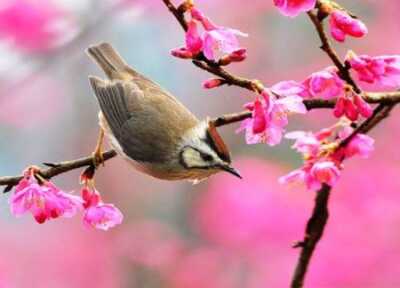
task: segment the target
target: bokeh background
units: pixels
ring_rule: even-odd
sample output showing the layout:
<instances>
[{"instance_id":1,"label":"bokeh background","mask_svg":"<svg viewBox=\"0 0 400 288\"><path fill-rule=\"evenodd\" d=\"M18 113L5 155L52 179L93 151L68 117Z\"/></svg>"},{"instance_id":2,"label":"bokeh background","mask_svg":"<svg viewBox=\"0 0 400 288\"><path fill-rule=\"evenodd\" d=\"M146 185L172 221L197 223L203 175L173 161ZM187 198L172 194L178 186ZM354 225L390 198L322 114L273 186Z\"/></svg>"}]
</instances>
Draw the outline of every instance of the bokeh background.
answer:
<instances>
[{"instance_id":1,"label":"bokeh background","mask_svg":"<svg viewBox=\"0 0 400 288\"><path fill-rule=\"evenodd\" d=\"M236 288L287 287L299 252L290 246L293 242L302 238L305 223L312 209L314 193L299 186L285 187L277 184L277 178L300 164L300 157L291 150L288 141L273 149L264 145L246 146L242 135L236 135L234 125L220 129L232 150L236 165L245 178L240 181L228 175L218 175L195 186L188 183L168 183L137 173L119 158L107 162L97 175L97 186L106 202L112 202L122 210L125 216L124 223L108 232L97 231L84 228L79 217L57 220L38 226L30 216L17 219L11 216L8 205L9 194L0 195L0 288L122 287L169 288ZM86 79L89 74L102 75L83 51L88 45L102 41L110 41L132 65L167 88L200 117L214 116L239 110L252 95L237 88L227 87L210 91L203 90L200 83L210 76L184 61L170 57L169 50L183 44L183 34L178 25L159 0L11 0L0 1L0 175L18 175L27 165L71 159L90 154L95 144L98 132L97 119L97 104ZM373 132L377 149L369 160L352 160L348 162L339 185L334 189L330 203L331 216L323 239L315 252L306 282L307 287L323 288L344 287L384 288L400 287L400 183L398 175L400 166L399 113L394 112L392 117ZM268 84L290 79L301 80L311 73L331 64L318 48L319 43L310 23L304 15L291 20L280 15L269 0L198 0L198 6L219 24L237 28L250 34L242 42L249 52L249 58L244 63L231 65L230 70L240 74L258 78ZM353 0L341 2L366 22L371 33L363 40L350 40L338 48L342 56L349 47L359 53L368 53L372 55L400 54L399 0ZM304 117L293 118L290 129L319 129L335 121L327 112L315 111ZM79 191L78 170L56 178L55 183L66 190Z\"/></svg>"}]
</instances>

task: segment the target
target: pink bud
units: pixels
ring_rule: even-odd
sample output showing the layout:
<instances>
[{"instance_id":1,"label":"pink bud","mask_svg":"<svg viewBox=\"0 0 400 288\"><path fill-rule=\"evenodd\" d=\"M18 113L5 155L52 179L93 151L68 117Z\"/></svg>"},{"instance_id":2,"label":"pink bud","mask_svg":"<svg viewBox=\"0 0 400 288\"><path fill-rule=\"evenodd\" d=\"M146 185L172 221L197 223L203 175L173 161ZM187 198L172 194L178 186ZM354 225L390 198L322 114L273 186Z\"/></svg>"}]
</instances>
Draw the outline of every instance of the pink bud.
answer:
<instances>
[{"instance_id":1,"label":"pink bud","mask_svg":"<svg viewBox=\"0 0 400 288\"><path fill-rule=\"evenodd\" d=\"M187 49L182 47L183 48L179 48L171 50L171 55L175 57L185 59L189 59L193 58L193 54L188 50Z\"/></svg>"},{"instance_id":2,"label":"pink bud","mask_svg":"<svg viewBox=\"0 0 400 288\"><path fill-rule=\"evenodd\" d=\"M345 114L348 119L352 121L356 121L358 118L359 113L356 106L355 105L350 99L345 99Z\"/></svg>"},{"instance_id":3,"label":"pink bud","mask_svg":"<svg viewBox=\"0 0 400 288\"><path fill-rule=\"evenodd\" d=\"M204 82L203 83L203 88L208 89L210 89L218 87L224 84L226 82L222 79L214 78L210 79L209 79Z\"/></svg>"},{"instance_id":4,"label":"pink bud","mask_svg":"<svg viewBox=\"0 0 400 288\"><path fill-rule=\"evenodd\" d=\"M258 99L254 102L253 121L253 125L252 129L254 134L256 134L264 132L266 128L266 124L265 111L263 106L260 100Z\"/></svg>"},{"instance_id":5,"label":"pink bud","mask_svg":"<svg viewBox=\"0 0 400 288\"><path fill-rule=\"evenodd\" d=\"M335 117L339 118L343 116L345 111L345 105L346 101L344 97L339 97L335 106L333 113Z\"/></svg>"},{"instance_id":6,"label":"pink bud","mask_svg":"<svg viewBox=\"0 0 400 288\"><path fill-rule=\"evenodd\" d=\"M346 35L347 35L359 38L367 34L368 30L364 23L361 21L352 17L347 13L342 11L336 10L331 15L329 21L331 33L332 37L336 40L340 42L344 42Z\"/></svg>"},{"instance_id":7,"label":"pink bud","mask_svg":"<svg viewBox=\"0 0 400 288\"><path fill-rule=\"evenodd\" d=\"M371 107L368 103L364 101L360 95L354 95L354 103L357 108L359 112L363 117L368 118L372 115L373 111Z\"/></svg>"},{"instance_id":8,"label":"pink bud","mask_svg":"<svg viewBox=\"0 0 400 288\"><path fill-rule=\"evenodd\" d=\"M188 29L186 33L186 49L192 53L193 55L197 55L202 49L203 45L203 41L198 32L197 26L196 22L192 20L188 24Z\"/></svg>"}]
</instances>

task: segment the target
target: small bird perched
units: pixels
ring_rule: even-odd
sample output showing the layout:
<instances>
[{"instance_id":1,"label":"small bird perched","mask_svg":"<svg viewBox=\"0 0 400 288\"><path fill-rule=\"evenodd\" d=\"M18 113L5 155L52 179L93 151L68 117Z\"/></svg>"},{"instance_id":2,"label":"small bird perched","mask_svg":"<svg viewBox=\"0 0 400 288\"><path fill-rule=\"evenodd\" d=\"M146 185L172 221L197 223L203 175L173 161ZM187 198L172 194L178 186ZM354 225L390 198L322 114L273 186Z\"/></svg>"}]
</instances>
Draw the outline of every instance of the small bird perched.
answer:
<instances>
[{"instance_id":1,"label":"small bird perched","mask_svg":"<svg viewBox=\"0 0 400 288\"><path fill-rule=\"evenodd\" d=\"M173 180L186 179L197 182L221 171L226 171L240 178L240 174L231 166L231 158L227 147L217 131L213 122L208 120L200 121L184 106L173 96L151 80L132 69L107 42L88 48L87 53L97 63L107 76L107 81L90 75L89 79L100 107L99 117L100 135L94 155L95 162L102 162L102 144L105 133L114 149L140 171L160 179Z\"/></svg>"}]
</instances>

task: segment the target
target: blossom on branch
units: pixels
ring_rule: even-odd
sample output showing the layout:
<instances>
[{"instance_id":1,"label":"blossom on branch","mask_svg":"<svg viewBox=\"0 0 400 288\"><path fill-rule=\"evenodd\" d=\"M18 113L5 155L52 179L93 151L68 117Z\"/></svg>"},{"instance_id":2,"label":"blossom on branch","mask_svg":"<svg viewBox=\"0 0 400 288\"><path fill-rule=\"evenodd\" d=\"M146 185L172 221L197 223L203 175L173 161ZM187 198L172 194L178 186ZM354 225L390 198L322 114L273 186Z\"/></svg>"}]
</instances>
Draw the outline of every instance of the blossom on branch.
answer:
<instances>
[{"instance_id":1,"label":"blossom on branch","mask_svg":"<svg viewBox=\"0 0 400 288\"><path fill-rule=\"evenodd\" d=\"M221 54L221 65L227 65L233 62L238 62L243 61L246 57L246 49L240 47L238 36L247 37L247 34L235 29L215 25L212 21L196 8L192 7L190 10L191 19L188 23L188 27L185 38L186 46L172 50L171 54L176 57L188 59L196 57L201 51L207 59L215 61L217 58L218 53ZM198 22L202 25L204 31L200 32L198 28Z\"/></svg>"},{"instance_id":2,"label":"blossom on branch","mask_svg":"<svg viewBox=\"0 0 400 288\"><path fill-rule=\"evenodd\" d=\"M348 126L344 126L340 131L334 133L338 125L324 129L316 133L297 131L286 134L285 137L296 141L292 147L304 156L304 164L301 168L297 169L282 177L278 180L283 184L295 182L301 182L305 184L308 189L317 190L321 188L323 183L332 186L336 183L340 176L340 172L343 168L342 162L347 159L357 155L366 158L374 150L374 140L369 136L362 134L355 134L347 145L342 146L340 142L352 135L353 129Z\"/></svg>"},{"instance_id":3,"label":"blossom on branch","mask_svg":"<svg viewBox=\"0 0 400 288\"><path fill-rule=\"evenodd\" d=\"M283 134L288 123L288 115L295 113L305 114L307 110L301 97L296 95L287 96L287 97L278 98L267 89L266 89L261 93L262 99L257 98L254 102L248 103L245 107L252 112L252 117L248 119L243 120L240 127L237 132L245 131L247 145L248 144L266 143L272 146L279 144L281 141Z\"/></svg>"},{"instance_id":4,"label":"blossom on branch","mask_svg":"<svg viewBox=\"0 0 400 288\"><path fill-rule=\"evenodd\" d=\"M329 22L330 30L332 37L339 42L344 42L347 35L353 37L360 38L364 36L369 32L365 24L361 21L351 16L347 12L336 10L330 14Z\"/></svg>"},{"instance_id":5,"label":"blossom on branch","mask_svg":"<svg viewBox=\"0 0 400 288\"><path fill-rule=\"evenodd\" d=\"M302 83L306 88L306 92L302 94L307 97L320 97L327 100L337 97L344 92L345 82L338 76L337 72L337 68L333 67L329 67L324 70L312 74Z\"/></svg>"},{"instance_id":6,"label":"blossom on branch","mask_svg":"<svg viewBox=\"0 0 400 288\"><path fill-rule=\"evenodd\" d=\"M378 84L390 88L400 88L400 55L398 55L386 56L388 55L372 57L367 55L356 55L353 51L349 51L346 57L346 61L357 74L360 81L366 82L372 84Z\"/></svg>"},{"instance_id":7,"label":"blossom on branch","mask_svg":"<svg viewBox=\"0 0 400 288\"><path fill-rule=\"evenodd\" d=\"M316 5L317 0L274 0L274 4L279 10L283 15L290 17L295 17L299 15L300 13L309 11L313 9Z\"/></svg>"},{"instance_id":8,"label":"blossom on branch","mask_svg":"<svg viewBox=\"0 0 400 288\"><path fill-rule=\"evenodd\" d=\"M107 230L117 225L122 223L123 216L120 210L112 204L106 204L102 202L100 194L94 187L90 188L86 184L86 186L82 188L81 192L85 210L83 220L84 224L88 227L92 227L103 230Z\"/></svg>"},{"instance_id":9,"label":"blossom on branch","mask_svg":"<svg viewBox=\"0 0 400 288\"><path fill-rule=\"evenodd\" d=\"M62 191L52 183L43 179L40 184L35 177L35 173L37 173L37 169L33 167L26 169L23 179L22 179L15 188L15 191L10 199L11 213L18 217L28 212L31 212L37 222L41 224L48 220L60 217L71 217L75 215L77 211L81 209L82 205L82 200L78 197Z\"/></svg>"},{"instance_id":10,"label":"blossom on branch","mask_svg":"<svg viewBox=\"0 0 400 288\"><path fill-rule=\"evenodd\" d=\"M356 121L360 115L366 118L370 117L373 112L372 107L358 94L354 93L354 91L350 89L340 96L337 101L335 107L333 111L335 117L342 117L344 114L350 121Z\"/></svg>"}]
</instances>

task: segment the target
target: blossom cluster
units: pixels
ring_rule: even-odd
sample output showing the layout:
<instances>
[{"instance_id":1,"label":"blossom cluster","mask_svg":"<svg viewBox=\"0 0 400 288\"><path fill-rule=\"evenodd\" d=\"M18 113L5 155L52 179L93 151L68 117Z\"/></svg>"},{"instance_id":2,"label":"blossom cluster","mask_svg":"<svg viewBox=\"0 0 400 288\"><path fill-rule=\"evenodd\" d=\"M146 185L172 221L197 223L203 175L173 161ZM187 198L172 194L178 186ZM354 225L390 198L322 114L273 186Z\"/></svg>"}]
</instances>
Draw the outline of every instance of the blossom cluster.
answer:
<instances>
[{"instance_id":1,"label":"blossom cluster","mask_svg":"<svg viewBox=\"0 0 400 288\"><path fill-rule=\"evenodd\" d=\"M24 173L23 177L15 188L14 192L10 198L11 213L18 217L28 212L31 213L36 221L41 224L49 220L61 217L73 217L79 210L84 210L83 221L86 226L106 230L122 222L123 216L119 209L111 204L106 204L102 202L99 192L94 187L89 179L85 179L84 186L81 190L81 196L71 194L63 191L51 182L46 180L40 176L40 170L36 167L29 167Z\"/></svg>"},{"instance_id":2,"label":"blossom cluster","mask_svg":"<svg viewBox=\"0 0 400 288\"><path fill-rule=\"evenodd\" d=\"M372 150L373 140L365 135L355 135L346 146L342 147L339 143L349 136L350 124L362 118L370 118L373 114L373 108L358 90L343 74L337 67L329 67L313 73L301 82L290 80L282 81L266 89L261 83L257 83L255 91L259 93L252 102L246 104L245 108L251 112L251 117L242 122L238 132L244 131L247 144L266 143L271 146L279 144L284 137L288 123L288 117L292 114L307 114L307 109L303 101L312 98L334 101L333 115L340 120L338 125L344 129L331 141L327 141L334 133L329 128L317 133L306 132L287 133L286 138L295 139L296 143L293 148L304 155L304 166L283 178L282 182L290 182L294 179L302 180L309 189L317 189L322 183L333 185L339 177L343 161L355 155L365 156ZM192 1L186 1L189 15L188 26L185 38L187 46L171 51L174 56L182 58L195 58L202 61L202 56L220 66L245 60L246 50L240 46L237 36L248 36L237 30L216 25L193 5ZM320 22L327 20L332 38L339 42L344 42L347 36L358 38L365 36L368 32L367 26L352 14L332 1L302 0L273 0L274 4L284 16L292 17L317 9ZM366 55L358 55L350 50L344 60L346 69L357 75L359 81L385 88L400 88L400 55L374 57ZM225 79L213 78L203 83L203 87L207 89L215 88L228 83ZM204 28L204 32L200 33L198 28L199 24ZM218 53L221 57L217 58Z\"/></svg>"}]
</instances>

